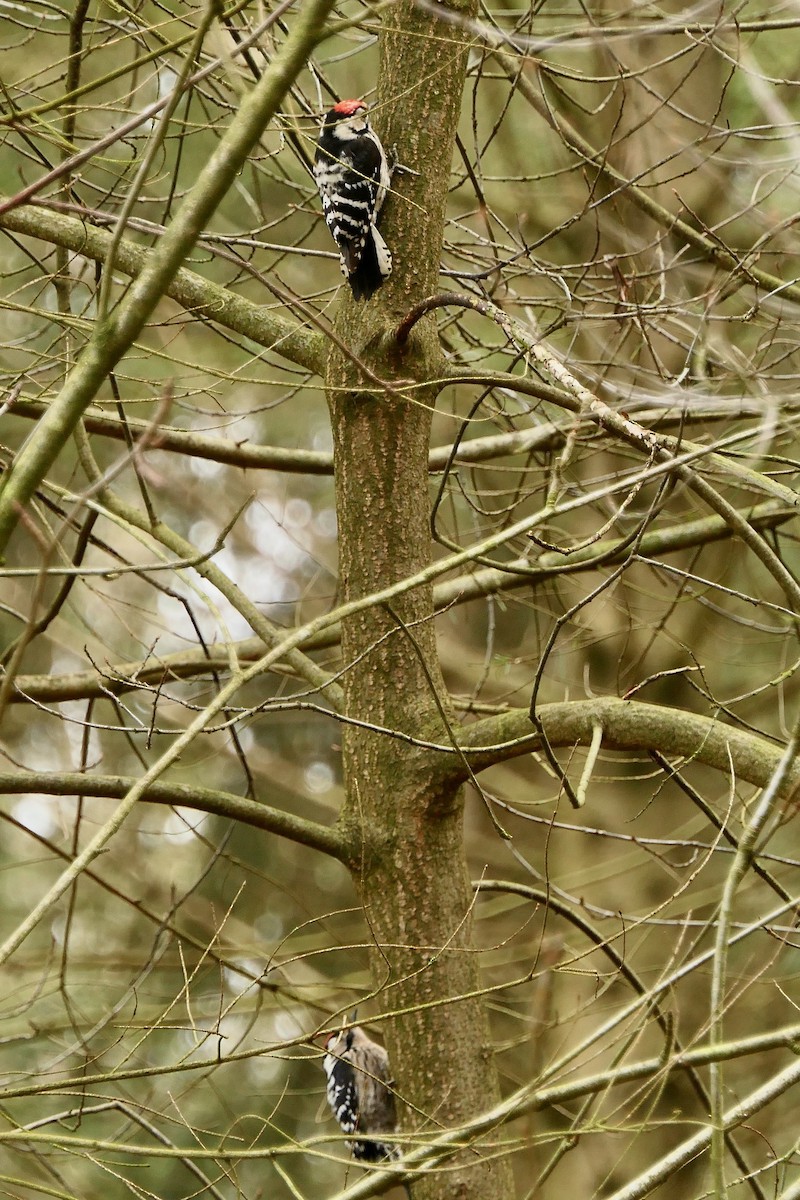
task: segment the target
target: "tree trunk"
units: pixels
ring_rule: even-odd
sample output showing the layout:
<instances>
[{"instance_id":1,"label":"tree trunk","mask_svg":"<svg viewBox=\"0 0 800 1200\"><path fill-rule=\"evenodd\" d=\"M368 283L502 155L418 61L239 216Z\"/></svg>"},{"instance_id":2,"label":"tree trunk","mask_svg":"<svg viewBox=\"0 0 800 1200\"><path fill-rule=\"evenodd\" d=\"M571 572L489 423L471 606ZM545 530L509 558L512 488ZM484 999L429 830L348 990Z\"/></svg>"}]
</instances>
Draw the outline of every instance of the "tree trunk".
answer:
<instances>
[{"instance_id":1,"label":"tree trunk","mask_svg":"<svg viewBox=\"0 0 800 1200\"><path fill-rule=\"evenodd\" d=\"M346 298L337 327L344 342L391 390L379 389L339 349L332 352L327 373L334 437L341 584L345 600L359 598L425 567L431 558L427 461L435 389L418 386L404 391L402 381L435 379L441 360L432 319L418 322L402 354L391 333L407 310L437 287L450 163L465 74L466 40L464 30L403 2L383 14L381 89L373 120L387 148L396 143L401 161L421 172L420 176L396 175L381 226L394 255L394 272L373 301L361 306ZM484 1010L476 995L479 984L476 956L471 951L471 894L462 838L463 796L444 757L378 732L346 726L342 744L348 802L342 822L352 844L351 870L364 907L368 936L374 940L373 971L382 1006L400 1013L384 1030L400 1097L406 1099L405 1129L432 1132L464 1122L494 1103L500 1095ZM370 608L343 623L346 711L350 717L416 737L448 740L439 705L447 703L436 650L431 588L405 594L389 607ZM505 1199L513 1194L510 1166L471 1150L456 1160L459 1168L431 1174L414 1184L414 1200Z\"/></svg>"}]
</instances>

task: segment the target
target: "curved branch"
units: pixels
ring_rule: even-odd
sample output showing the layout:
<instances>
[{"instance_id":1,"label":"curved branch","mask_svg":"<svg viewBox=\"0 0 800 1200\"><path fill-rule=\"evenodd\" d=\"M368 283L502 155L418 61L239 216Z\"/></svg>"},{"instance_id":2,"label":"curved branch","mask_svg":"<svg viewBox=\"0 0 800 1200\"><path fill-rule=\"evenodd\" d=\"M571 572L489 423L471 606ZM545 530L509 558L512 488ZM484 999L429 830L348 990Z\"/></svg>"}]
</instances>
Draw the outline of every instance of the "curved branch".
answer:
<instances>
[{"instance_id":1,"label":"curved branch","mask_svg":"<svg viewBox=\"0 0 800 1200\"><path fill-rule=\"evenodd\" d=\"M602 539L569 552L546 551L534 559L518 558L500 566L479 569L437 586L434 592L436 608L440 609L500 591L542 583L560 574L572 574L622 562L630 554L630 537ZM720 516L712 516L645 533L638 539L636 559L643 560L719 541L733 535L729 525ZM796 509L769 501L745 512L743 516L755 529L772 528L796 515Z\"/></svg>"},{"instance_id":2,"label":"curved branch","mask_svg":"<svg viewBox=\"0 0 800 1200\"><path fill-rule=\"evenodd\" d=\"M653 751L694 761L727 773L732 769L737 778L760 787L766 786L781 759L783 748L757 735L736 729L717 720L684 710L636 701L611 698L549 703L537 707L537 715L551 747L590 746L596 725L603 729L603 749ZM527 710L516 709L475 723L462 731L461 746L473 770L479 771L497 763L539 751L543 740L533 727ZM787 777L783 794L791 794L800 783L800 766L795 765ZM460 765L454 762L453 769L460 772Z\"/></svg>"},{"instance_id":3,"label":"curved branch","mask_svg":"<svg viewBox=\"0 0 800 1200\"><path fill-rule=\"evenodd\" d=\"M481 387L499 387L550 402L585 419L588 427L597 426L646 454L656 453L661 461L666 461L665 455L690 452L741 486L798 507L797 493L778 481L722 454L719 449L691 441L683 437L679 439L655 432L636 421L628 413L613 409L577 382L581 395L574 394L564 388L546 384L532 377L522 377L509 372L489 372L453 367L448 372L448 383L453 384L474 384ZM552 353L543 346L537 359L547 371L549 362L557 361ZM751 434L736 435L717 445L731 445Z\"/></svg>"},{"instance_id":4,"label":"curved branch","mask_svg":"<svg viewBox=\"0 0 800 1200\"><path fill-rule=\"evenodd\" d=\"M440 307L454 306L473 309L485 315L490 315L488 302L484 301L479 297L470 296L462 293L451 292L434 295L425 298L411 309L397 327L394 334L395 340L399 346L404 346L414 325L426 314Z\"/></svg>"},{"instance_id":5,"label":"curved branch","mask_svg":"<svg viewBox=\"0 0 800 1200\"><path fill-rule=\"evenodd\" d=\"M123 694L215 672L228 672L231 648L227 645L161 655L152 652L149 664L140 660L110 664L106 668L61 675L46 674L18 676L8 703L46 703ZM511 560L504 569L486 568L464 574L434 587L434 605L437 612L498 592L531 586L565 571L590 570L599 558L612 565L625 551L625 539L610 539L565 556L555 552L542 553L534 564L523 559ZM721 518L714 516L647 533L639 540L638 557L647 558L718 541L730 535L730 528ZM743 514L752 529L775 527L796 514L794 509L768 501ZM232 648L238 662L252 662L263 652L264 640L252 637L234 642ZM338 622L304 644L304 653L338 645L342 634ZM110 574L120 569L109 567Z\"/></svg>"},{"instance_id":6,"label":"curved branch","mask_svg":"<svg viewBox=\"0 0 800 1200\"><path fill-rule=\"evenodd\" d=\"M180 267L164 289L164 293L183 307L268 349L273 349L295 364L318 374L324 370L326 344L322 335L285 318L269 307L254 303L186 268ZM113 235L83 221L36 206L29 205L0 214L0 229L46 241L102 264L106 259L113 242ZM151 251L123 237L117 243L114 253L114 269L137 279L145 269ZM24 415L34 415L34 411L24 412L20 401L15 407ZM107 426L100 432L109 433Z\"/></svg>"},{"instance_id":7,"label":"curved branch","mask_svg":"<svg viewBox=\"0 0 800 1200\"><path fill-rule=\"evenodd\" d=\"M730 249L715 235L703 233L658 203L647 190L626 177L610 163L607 151L595 149L561 113L557 115L542 93L538 92L524 72L519 70L520 57L495 47L494 56L504 72L528 103L554 131L568 148L640 209L673 236L694 247L706 260L764 289L770 294L777 294L800 303L800 287L795 280L785 280L764 270L748 259L753 252L746 250L737 252Z\"/></svg>"},{"instance_id":8,"label":"curved branch","mask_svg":"<svg viewBox=\"0 0 800 1200\"><path fill-rule=\"evenodd\" d=\"M692 468L691 459L703 459L733 477L739 485L753 488L758 492L782 499L785 503L797 506L797 495L788 488L697 443L657 434L639 424L622 411L616 411L582 385L543 344L534 340L529 332L522 330L521 336L529 352L562 383L563 389L548 388L555 403L593 421L615 436L666 466L729 525L732 531L740 537L780 586L792 611L800 617L800 587L792 574L763 538L750 528L737 509ZM525 392L529 381L510 375L497 377L504 380L502 386ZM466 382L470 377L468 373L455 371L452 378ZM490 376L484 378L478 373L472 378L488 387ZM733 445L742 435L736 434L719 444ZM530 389L545 399L540 384ZM523 329L515 320L514 329Z\"/></svg>"},{"instance_id":9,"label":"curved branch","mask_svg":"<svg viewBox=\"0 0 800 1200\"><path fill-rule=\"evenodd\" d=\"M8 703L52 703L68 700L124 694L132 690L163 686L165 682L198 677L211 672L226 672L230 664L230 647L226 646L155 656L150 666L138 660L109 665L106 672L99 669L57 676L51 674L19 676ZM568 557L551 552L541 555L534 567L521 560L512 560L505 569L488 568L465 574L436 586L434 590L434 602L437 612L499 591L509 591L551 578L567 567L591 569L598 555L609 554L605 562L614 563L613 544L602 542ZM640 557L650 557L720 540L731 532L719 517L710 517L644 535L639 545ZM795 514L793 510L768 502L744 515L753 528L773 528ZM251 637L233 643L232 648L239 662L252 662L263 652L264 640ZM307 641L304 651L330 648L340 643L341 631L338 622Z\"/></svg>"},{"instance_id":10,"label":"curved branch","mask_svg":"<svg viewBox=\"0 0 800 1200\"><path fill-rule=\"evenodd\" d=\"M185 807L234 820L277 835L340 859L344 858L344 842L338 830L255 801L221 790L157 781L149 784L141 797L143 801L156 804ZM76 772L59 773L41 772L18 773L0 772L0 793L9 794L39 793L56 796L82 795L91 797L121 799L125 797L135 783L134 778L114 775L95 775Z\"/></svg>"},{"instance_id":11,"label":"curved branch","mask_svg":"<svg viewBox=\"0 0 800 1200\"><path fill-rule=\"evenodd\" d=\"M648 989L613 945L611 939L605 937L572 905L566 903L549 890L509 880L478 879L473 881L473 888L478 892L515 895L553 911L582 932L591 943L607 956L618 972L639 996L647 996ZM685 1048L675 1035L672 1016L663 1011L658 998L654 998L652 1012L665 1038L665 1044L673 1055L679 1056L685 1053ZM709 1110L709 1095L699 1073L693 1065L686 1064L688 1080L700 1103L703 1115ZM725 1130L722 1134L723 1142L746 1179L750 1173L748 1166L730 1132ZM763 1192L755 1179L749 1179L755 1197L763 1197ZM722 1046L722 1037L712 1040L712 1044ZM719 1065L712 1063L710 1067L712 1073Z\"/></svg>"}]
</instances>

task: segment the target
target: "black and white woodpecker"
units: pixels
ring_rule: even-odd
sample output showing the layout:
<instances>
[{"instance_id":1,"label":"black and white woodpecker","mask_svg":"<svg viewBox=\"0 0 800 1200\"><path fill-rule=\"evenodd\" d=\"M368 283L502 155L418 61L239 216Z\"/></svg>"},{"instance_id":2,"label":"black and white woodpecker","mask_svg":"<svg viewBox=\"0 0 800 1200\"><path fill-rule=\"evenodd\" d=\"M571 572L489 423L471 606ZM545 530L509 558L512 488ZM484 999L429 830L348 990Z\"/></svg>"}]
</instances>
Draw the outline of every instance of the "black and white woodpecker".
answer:
<instances>
[{"instance_id":1,"label":"black and white woodpecker","mask_svg":"<svg viewBox=\"0 0 800 1200\"><path fill-rule=\"evenodd\" d=\"M397 1115L387 1052L384 1048L369 1038L362 1028L355 1026L331 1035L327 1040L323 1066L327 1079L327 1100L344 1134L357 1135L347 1142L354 1159L365 1162L378 1162L399 1157L399 1148L383 1137L397 1131Z\"/></svg>"},{"instance_id":2,"label":"black and white woodpecker","mask_svg":"<svg viewBox=\"0 0 800 1200\"><path fill-rule=\"evenodd\" d=\"M391 181L391 169L381 142L371 127L363 101L351 99L340 101L325 115L315 153L314 176L322 201L324 218L340 252L341 268L356 300L369 299L392 271L392 255L375 223Z\"/></svg>"}]
</instances>

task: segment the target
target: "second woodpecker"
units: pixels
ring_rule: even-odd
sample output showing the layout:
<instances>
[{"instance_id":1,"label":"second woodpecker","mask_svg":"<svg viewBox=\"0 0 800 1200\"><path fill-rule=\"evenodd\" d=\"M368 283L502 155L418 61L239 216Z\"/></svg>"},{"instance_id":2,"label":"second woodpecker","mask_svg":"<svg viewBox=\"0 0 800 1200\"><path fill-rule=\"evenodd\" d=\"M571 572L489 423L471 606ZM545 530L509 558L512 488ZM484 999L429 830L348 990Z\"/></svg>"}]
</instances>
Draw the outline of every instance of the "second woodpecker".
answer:
<instances>
[{"instance_id":1,"label":"second woodpecker","mask_svg":"<svg viewBox=\"0 0 800 1200\"><path fill-rule=\"evenodd\" d=\"M314 176L322 201L325 220L340 252L341 267L356 300L369 299L392 271L392 254L375 224L391 180L391 170L382 144L370 125L365 106L360 100L340 100L325 116L317 146L314 165Z\"/></svg>"},{"instance_id":2,"label":"second woodpecker","mask_svg":"<svg viewBox=\"0 0 800 1200\"><path fill-rule=\"evenodd\" d=\"M346 1143L354 1158L363 1162L378 1162L399 1157L399 1147L382 1139L397 1131L396 1107L386 1050L367 1036L362 1028L355 1026L328 1037L323 1065L327 1079L327 1099L335 1117L344 1133L358 1137Z\"/></svg>"}]
</instances>

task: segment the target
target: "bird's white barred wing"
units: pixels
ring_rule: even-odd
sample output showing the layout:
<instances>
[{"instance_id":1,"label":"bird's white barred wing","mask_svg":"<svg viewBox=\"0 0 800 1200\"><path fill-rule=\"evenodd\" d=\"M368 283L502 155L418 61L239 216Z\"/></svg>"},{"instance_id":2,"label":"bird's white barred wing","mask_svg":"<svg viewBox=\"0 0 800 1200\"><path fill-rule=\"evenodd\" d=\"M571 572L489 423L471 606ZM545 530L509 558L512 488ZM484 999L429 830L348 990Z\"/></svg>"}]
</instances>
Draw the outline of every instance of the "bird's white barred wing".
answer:
<instances>
[{"instance_id":1,"label":"bird's white barred wing","mask_svg":"<svg viewBox=\"0 0 800 1200\"><path fill-rule=\"evenodd\" d=\"M342 1130L348 1134L356 1132L358 1124L358 1097L354 1072L351 1064L329 1053L324 1058L323 1065L327 1078L327 1098L334 1115Z\"/></svg>"}]
</instances>

